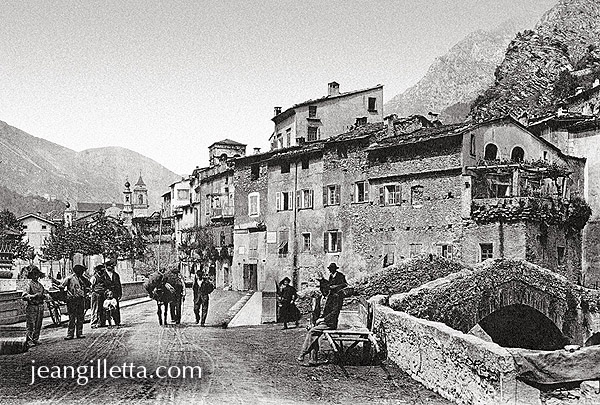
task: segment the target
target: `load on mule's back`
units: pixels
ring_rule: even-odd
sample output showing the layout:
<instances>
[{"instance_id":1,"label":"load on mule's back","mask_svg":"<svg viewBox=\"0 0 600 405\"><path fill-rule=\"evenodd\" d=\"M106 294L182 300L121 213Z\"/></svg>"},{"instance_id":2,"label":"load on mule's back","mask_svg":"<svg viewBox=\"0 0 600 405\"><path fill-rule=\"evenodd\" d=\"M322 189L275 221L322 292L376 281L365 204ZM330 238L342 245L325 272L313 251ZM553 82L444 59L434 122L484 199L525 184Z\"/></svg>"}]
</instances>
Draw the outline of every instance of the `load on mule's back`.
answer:
<instances>
[{"instance_id":1,"label":"load on mule's back","mask_svg":"<svg viewBox=\"0 0 600 405\"><path fill-rule=\"evenodd\" d=\"M179 267L175 266L165 273L158 271L152 273L143 285L150 297L157 301L157 313L160 325L167 323L167 312L170 305L172 319L175 323L179 323L180 317L181 300L184 295L184 291L185 287L183 281L179 275L178 268ZM161 311L163 305L165 306Z\"/></svg>"}]
</instances>

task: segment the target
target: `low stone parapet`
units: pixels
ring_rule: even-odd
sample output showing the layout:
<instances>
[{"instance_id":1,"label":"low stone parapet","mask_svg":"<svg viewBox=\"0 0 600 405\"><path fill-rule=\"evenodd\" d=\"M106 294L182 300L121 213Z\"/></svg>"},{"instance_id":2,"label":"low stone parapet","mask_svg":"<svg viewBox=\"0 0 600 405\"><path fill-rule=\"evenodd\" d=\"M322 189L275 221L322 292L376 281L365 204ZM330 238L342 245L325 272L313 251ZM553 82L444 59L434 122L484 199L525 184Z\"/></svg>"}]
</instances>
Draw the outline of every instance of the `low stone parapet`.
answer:
<instances>
[{"instance_id":1,"label":"low stone parapet","mask_svg":"<svg viewBox=\"0 0 600 405\"><path fill-rule=\"evenodd\" d=\"M370 300L373 307L374 330L385 343L389 360L393 361L413 378L445 398L460 404L540 404L540 392L516 379L515 363L511 354L507 350L492 342L486 342L474 336L457 331L441 323L420 319L380 304L381 299Z\"/></svg>"}]
</instances>

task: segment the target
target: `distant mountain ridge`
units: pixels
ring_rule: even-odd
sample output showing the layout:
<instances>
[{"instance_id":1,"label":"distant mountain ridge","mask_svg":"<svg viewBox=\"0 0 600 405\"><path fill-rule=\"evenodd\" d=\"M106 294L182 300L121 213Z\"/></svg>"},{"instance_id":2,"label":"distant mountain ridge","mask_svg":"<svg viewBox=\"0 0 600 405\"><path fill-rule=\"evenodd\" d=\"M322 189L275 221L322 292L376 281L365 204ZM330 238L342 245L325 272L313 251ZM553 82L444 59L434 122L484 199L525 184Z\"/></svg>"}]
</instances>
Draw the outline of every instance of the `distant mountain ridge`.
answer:
<instances>
[{"instance_id":1,"label":"distant mountain ridge","mask_svg":"<svg viewBox=\"0 0 600 405\"><path fill-rule=\"evenodd\" d=\"M24 196L38 196L51 197L67 202L122 202L124 184L127 177L133 184L141 174L148 188L149 200L151 211L160 208L161 196L171 183L180 179L178 175L151 159L129 149L118 147L110 147L90 149L79 152L31 135L0 120L0 185Z\"/></svg>"},{"instance_id":2,"label":"distant mountain ridge","mask_svg":"<svg viewBox=\"0 0 600 405\"><path fill-rule=\"evenodd\" d=\"M407 116L415 114L425 115L429 112L440 113L441 122L448 123L462 121L466 116L473 100L494 82L494 72L503 59L508 45L518 31L526 27L526 21L510 20L489 31L479 30L468 35L454 46L444 55L435 59L424 77L416 84L393 98L385 104L384 109L386 115L394 113L400 116Z\"/></svg>"}]
</instances>

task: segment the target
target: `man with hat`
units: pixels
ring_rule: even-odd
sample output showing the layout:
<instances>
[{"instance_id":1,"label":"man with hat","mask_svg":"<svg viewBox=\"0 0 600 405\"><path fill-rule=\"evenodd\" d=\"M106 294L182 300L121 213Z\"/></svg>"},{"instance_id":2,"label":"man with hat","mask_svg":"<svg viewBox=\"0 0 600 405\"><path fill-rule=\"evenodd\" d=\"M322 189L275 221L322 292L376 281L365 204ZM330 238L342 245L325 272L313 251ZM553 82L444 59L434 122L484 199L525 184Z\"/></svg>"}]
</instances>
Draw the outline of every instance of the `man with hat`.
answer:
<instances>
[{"instance_id":1,"label":"man with hat","mask_svg":"<svg viewBox=\"0 0 600 405\"><path fill-rule=\"evenodd\" d=\"M87 269L83 266L78 264L73 267L73 273L65 278L60 287L66 291L67 305L67 310L69 318L66 340L72 340L75 336L78 338L84 338L83 332L83 328L85 309L85 303L90 287L90 281L83 275Z\"/></svg>"},{"instance_id":2,"label":"man with hat","mask_svg":"<svg viewBox=\"0 0 600 405\"><path fill-rule=\"evenodd\" d=\"M45 276L36 265L31 265L26 268L27 279L28 277L31 281L25 290L22 295L23 300L27 303L25 311L27 331L27 343L35 346L39 344L39 339L42 323L44 308L43 304L45 298L49 298L48 293L39 281L39 278Z\"/></svg>"},{"instance_id":3,"label":"man with hat","mask_svg":"<svg viewBox=\"0 0 600 405\"><path fill-rule=\"evenodd\" d=\"M308 332L303 345L301 353L297 360L303 363L305 355L310 354L311 359L307 366L313 366L317 365L316 360L319 347L319 339L324 330L333 330L337 329L338 321L343 304L343 296L340 291L348 285L344 275L338 271L338 267L335 263L331 263L328 267L330 274L329 280L321 279L321 288L325 288L328 292L327 296L321 317L317 320L315 325Z\"/></svg>"},{"instance_id":4,"label":"man with hat","mask_svg":"<svg viewBox=\"0 0 600 405\"><path fill-rule=\"evenodd\" d=\"M209 304L209 294L216 288L210 280L207 274L197 271L195 274L192 288L194 300L193 312L195 316L196 324L200 323L202 327L205 326Z\"/></svg>"}]
</instances>

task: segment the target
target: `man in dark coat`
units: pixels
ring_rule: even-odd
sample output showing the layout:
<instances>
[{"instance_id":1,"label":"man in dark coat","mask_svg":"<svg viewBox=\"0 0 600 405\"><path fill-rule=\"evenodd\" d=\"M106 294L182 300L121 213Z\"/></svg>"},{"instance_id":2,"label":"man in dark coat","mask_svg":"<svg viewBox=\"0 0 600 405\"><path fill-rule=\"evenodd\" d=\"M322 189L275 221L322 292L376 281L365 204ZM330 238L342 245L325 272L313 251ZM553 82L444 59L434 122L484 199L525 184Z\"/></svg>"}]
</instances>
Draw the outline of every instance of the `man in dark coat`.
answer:
<instances>
[{"instance_id":1,"label":"man in dark coat","mask_svg":"<svg viewBox=\"0 0 600 405\"><path fill-rule=\"evenodd\" d=\"M194 312L196 320L196 324L200 323L203 327L205 323L208 311L209 301L209 295L215 288L213 284L205 273L200 275L196 272L192 289L193 289L194 303ZM200 308L201 310L201 318L200 315Z\"/></svg>"},{"instance_id":2,"label":"man in dark coat","mask_svg":"<svg viewBox=\"0 0 600 405\"><path fill-rule=\"evenodd\" d=\"M177 324L181 324L182 308L182 303L185 299L185 281L182 276L178 265L175 265L165 274L164 279L166 283L165 285L171 292L175 298L169 305L171 321Z\"/></svg>"},{"instance_id":3,"label":"man in dark coat","mask_svg":"<svg viewBox=\"0 0 600 405\"><path fill-rule=\"evenodd\" d=\"M305 355L310 354L311 359L308 364L310 367L316 365L317 354L319 349L319 339L324 330L337 330L339 315L343 305L343 296L341 292L343 288L347 287L347 283L344 275L338 271L338 267L335 263L331 263L328 267L330 274L329 281L322 279L321 286L328 290L328 294L325 303L321 317L316 322L315 326L309 330L306 336L301 353L297 360L303 363Z\"/></svg>"},{"instance_id":4,"label":"man in dark coat","mask_svg":"<svg viewBox=\"0 0 600 405\"><path fill-rule=\"evenodd\" d=\"M119 326L121 322L120 313L120 302L122 295L122 287L119 274L115 272L115 267L116 263L113 261L109 261L104 264L105 269L106 289L112 292L113 298L115 298L117 302L116 308L114 310L113 314L115 325ZM104 319L101 326L104 326ZM103 311L101 306L101 311Z\"/></svg>"}]
</instances>

